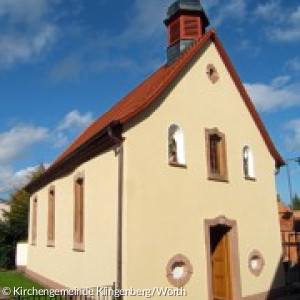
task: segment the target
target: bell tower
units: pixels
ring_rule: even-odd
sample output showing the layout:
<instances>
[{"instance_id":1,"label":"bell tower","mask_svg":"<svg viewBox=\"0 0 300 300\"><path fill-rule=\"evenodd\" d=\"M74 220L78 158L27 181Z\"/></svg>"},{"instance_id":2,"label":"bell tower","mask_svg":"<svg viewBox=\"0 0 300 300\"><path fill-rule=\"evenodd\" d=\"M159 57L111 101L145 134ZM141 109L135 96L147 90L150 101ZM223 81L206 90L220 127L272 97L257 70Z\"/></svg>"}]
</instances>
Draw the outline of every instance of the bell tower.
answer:
<instances>
[{"instance_id":1,"label":"bell tower","mask_svg":"<svg viewBox=\"0 0 300 300\"><path fill-rule=\"evenodd\" d=\"M167 17L164 22L167 27L168 31L168 40L167 57L168 63L171 63L178 58L179 55L183 52L196 40L202 37L210 23L204 10L199 0L178 0L170 5L167 13Z\"/></svg>"}]
</instances>

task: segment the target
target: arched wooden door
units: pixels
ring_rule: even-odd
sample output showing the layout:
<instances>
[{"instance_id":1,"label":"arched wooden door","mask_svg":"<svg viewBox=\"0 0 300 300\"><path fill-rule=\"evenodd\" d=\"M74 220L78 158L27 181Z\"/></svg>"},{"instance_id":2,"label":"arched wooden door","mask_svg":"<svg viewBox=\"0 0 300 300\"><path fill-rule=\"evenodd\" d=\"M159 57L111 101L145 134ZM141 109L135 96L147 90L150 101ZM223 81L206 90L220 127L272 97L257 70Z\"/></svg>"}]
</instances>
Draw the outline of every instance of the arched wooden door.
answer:
<instances>
[{"instance_id":1,"label":"arched wooden door","mask_svg":"<svg viewBox=\"0 0 300 300\"><path fill-rule=\"evenodd\" d=\"M210 228L211 261L212 267L212 285L213 299L220 300L232 300L232 274L231 270L230 249L230 240L229 233L231 228L224 225L218 225Z\"/></svg>"}]
</instances>

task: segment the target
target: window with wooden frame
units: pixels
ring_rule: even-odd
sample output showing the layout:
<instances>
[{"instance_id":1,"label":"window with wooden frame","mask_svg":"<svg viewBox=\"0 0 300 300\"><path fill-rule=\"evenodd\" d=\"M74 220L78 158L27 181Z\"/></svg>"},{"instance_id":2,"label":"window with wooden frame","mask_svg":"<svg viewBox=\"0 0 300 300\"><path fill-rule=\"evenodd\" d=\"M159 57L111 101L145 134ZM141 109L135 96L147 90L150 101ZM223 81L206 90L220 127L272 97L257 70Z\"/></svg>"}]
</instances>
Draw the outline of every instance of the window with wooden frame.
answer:
<instances>
[{"instance_id":1,"label":"window with wooden frame","mask_svg":"<svg viewBox=\"0 0 300 300\"><path fill-rule=\"evenodd\" d=\"M47 246L51 247L52 246L53 247L55 243L55 191L54 187L50 187L48 195L48 223L47 242Z\"/></svg>"},{"instance_id":2,"label":"window with wooden frame","mask_svg":"<svg viewBox=\"0 0 300 300\"><path fill-rule=\"evenodd\" d=\"M38 201L37 197L34 197L32 203L32 213L31 215L32 219L31 228L31 243L32 245L36 245L37 241L37 207Z\"/></svg>"},{"instance_id":3,"label":"window with wooden frame","mask_svg":"<svg viewBox=\"0 0 300 300\"><path fill-rule=\"evenodd\" d=\"M73 246L74 250L80 251L84 251L84 179L83 175L80 175L75 178L74 191L74 244Z\"/></svg>"},{"instance_id":4,"label":"window with wooden frame","mask_svg":"<svg viewBox=\"0 0 300 300\"><path fill-rule=\"evenodd\" d=\"M205 129L206 141L207 161L208 175L208 179L212 180L223 181L228 181L227 163L226 150L225 135L216 128L211 129Z\"/></svg>"}]
</instances>

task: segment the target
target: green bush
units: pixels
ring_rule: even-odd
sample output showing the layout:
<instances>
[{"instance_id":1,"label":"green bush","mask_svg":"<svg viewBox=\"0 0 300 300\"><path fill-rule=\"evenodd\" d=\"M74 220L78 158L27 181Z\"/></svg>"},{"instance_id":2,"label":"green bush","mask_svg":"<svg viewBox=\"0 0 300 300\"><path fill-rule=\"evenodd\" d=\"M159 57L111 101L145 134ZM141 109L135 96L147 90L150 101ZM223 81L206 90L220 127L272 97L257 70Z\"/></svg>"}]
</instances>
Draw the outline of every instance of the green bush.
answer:
<instances>
[{"instance_id":1,"label":"green bush","mask_svg":"<svg viewBox=\"0 0 300 300\"><path fill-rule=\"evenodd\" d=\"M0 247L0 269L10 269L14 268L15 264L15 251L16 247L12 245L3 245L1 246Z\"/></svg>"}]
</instances>

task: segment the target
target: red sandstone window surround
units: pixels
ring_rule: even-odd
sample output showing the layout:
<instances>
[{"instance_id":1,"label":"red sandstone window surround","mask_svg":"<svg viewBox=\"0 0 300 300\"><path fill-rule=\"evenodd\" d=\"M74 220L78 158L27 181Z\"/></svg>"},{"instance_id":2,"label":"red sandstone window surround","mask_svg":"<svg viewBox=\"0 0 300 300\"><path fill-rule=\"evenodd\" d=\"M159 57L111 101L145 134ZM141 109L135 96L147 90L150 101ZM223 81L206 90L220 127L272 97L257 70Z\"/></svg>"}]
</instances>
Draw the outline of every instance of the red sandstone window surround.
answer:
<instances>
[{"instance_id":1,"label":"red sandstone window surround","mask_svg":"<svg viewBox=\"0 0 300 300\"><path fill-rule=\"evenodd\" d=\"M47 246L51 247L52 246L53 247L55 243L55 189L52 185L52 187L50 187L48 195L48 222L47 241Z\"/></svg>"},{"instance_id":2,"label":"red sandstone window surround","mask_svg":"<svg viewBox=\"0 0 300 300\"><path fill-rule=\"evenodd\" d=\"M221 181L228 181L227 163L226 150L225 135L216 128L211 129L205 129L206 143L207 161L208 175L208 179L212 180Z\"/></svg>"},{"instance_id":3,"label":"red sandstone window surround","mask_svg":"<svg viewBox=\"0 0 300 300\"><path fill-rule=\"evenodd\" d=\"M31 234L31 243L32 245L36 245L37 243L37 207L38 201L37 197L35 197L33 198L32 209L32 222L31 227L32 225Z\"/></svg>"},{"instance_id":4,"label":"red sandstone window surround","mask_svg":"<svg viewBox=\"0 0 300 300\"><path fill-rule=\"evenodd\" d=\"M73 249L77 251L84 251L84 177L81 173L75 178L74 189L74 240Z\"/></svg>"}]
</instances>

